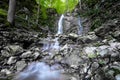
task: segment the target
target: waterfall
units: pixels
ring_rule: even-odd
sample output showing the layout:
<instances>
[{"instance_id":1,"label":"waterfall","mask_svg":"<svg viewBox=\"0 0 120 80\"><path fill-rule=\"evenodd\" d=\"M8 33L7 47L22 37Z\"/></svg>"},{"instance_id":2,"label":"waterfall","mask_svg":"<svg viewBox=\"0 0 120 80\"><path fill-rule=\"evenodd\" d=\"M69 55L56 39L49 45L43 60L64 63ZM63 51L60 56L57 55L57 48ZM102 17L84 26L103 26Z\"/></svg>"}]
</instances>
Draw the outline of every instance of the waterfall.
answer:
<instances>
[{"instance_id":1,"label":"waterfall","mask_svg":"<svg viewBox=\"0 0 120 80\"><path fill-rule=\"evenodd\" d=\"M43 62L38 62L34 63L36 62L33 63L30 65L23 71L17 76L16 76L14 80L63 80L61 77L61 71L55 69L54 67L58 67L54 65L52 66L50 66L46 64ZM59 37L56 37L52 42L51 38L52 39L48 34L48 36L43 42L43 52L45 51L49 51L49 55L50 55L50 51L54 49L57 50L59 50L60 46L59 45L59 40L58 42ZM59 20L58 25L58 30L57 34L62 34L63 32L63 26L62 26L64 15L62 14Z\"/></svg>"},{"instance_id":2,"label":"waterfall","mask_svg":"<svg viewBox=\"0 0 120 80\"><path fill-rule=\"evenodd\" d=\"M54 49L59 50L60 47L59 44L58 38L59 39L57 36L53 41L55 42L53 43L52 44L48 35L47 42L43 43L43 51L51 50ZM62 34L63 32L63 21L64 15L62 14L58 22L58 29L57 34Z\"/></svg>"},{"instance_id":3,"label":"waterfall","mask_svg":"<svg viewBox=\"0 0 120 80\"><path fill-rule=\"evenodd\" d=\"M64 15L62 14L58 22L58 30L57 34L62 34L63 32L63 24L62 26Z\"/></svg>"},{"instance_id":4,"label":"waterfall","mask_svg":"<svg viewBox=\"0 0 120 80\"><path fill-rule=\"evenodd\" d=\"M83 31L83 26L81 24L80 16L78 16L78 34L81 35L82 35Z\"/></svg>"},{"instance_id":5,"label":"waterfall","mask_svg":"<svg viewBox=\"0 0 120 80\"><path fill-rule=\"evenodd\" d=\"M62 34L63 32L63 21L64 15L62 14L58 22L58 29L57 34ZM60 38L56 37L55 40L55 44L53 45L53 49L59 50L59 48L60 48L58 39Z\"/></svg>"}]
</instances>

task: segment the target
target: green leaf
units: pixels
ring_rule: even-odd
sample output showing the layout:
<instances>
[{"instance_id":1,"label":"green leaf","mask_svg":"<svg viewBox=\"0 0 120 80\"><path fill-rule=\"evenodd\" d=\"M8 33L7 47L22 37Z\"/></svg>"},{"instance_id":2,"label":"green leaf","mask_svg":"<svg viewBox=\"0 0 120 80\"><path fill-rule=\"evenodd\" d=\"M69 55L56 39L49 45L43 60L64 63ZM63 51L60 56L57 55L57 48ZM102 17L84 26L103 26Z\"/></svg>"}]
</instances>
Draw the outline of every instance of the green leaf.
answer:
<instances>
[{"instance_id":1,"label":"green leaf","mask_svg":"<svg viewBox=\"0 0 120 80\"><path fill-rule=\"evenodd\" d=\"M0 15L7 16L7 11L6 11L2 9L0 9Z\"/></svg>"},{"instance_id":2,"label":"green leaf","mask_svg":"<svg viewBox=\"0 0 120 80\"><path fill-rule=\"evenodd\" d=\"M63 14L63 13L72 11L78 3L79 0L36 0L37 4L40 4L40 6L46 8L47 9L48 8L52 8L56 9L57 12L61 14Z\"/></svg>"}]
</instances>

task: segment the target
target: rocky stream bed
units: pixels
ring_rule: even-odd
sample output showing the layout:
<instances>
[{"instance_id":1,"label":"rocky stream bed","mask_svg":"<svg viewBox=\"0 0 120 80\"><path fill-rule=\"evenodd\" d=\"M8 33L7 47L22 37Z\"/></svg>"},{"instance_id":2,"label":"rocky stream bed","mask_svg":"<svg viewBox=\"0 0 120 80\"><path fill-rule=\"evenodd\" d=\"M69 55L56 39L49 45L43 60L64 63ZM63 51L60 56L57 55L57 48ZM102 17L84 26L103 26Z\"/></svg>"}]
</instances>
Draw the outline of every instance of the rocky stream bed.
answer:
<instances>
[{"instance_id":1,"label":"rocky stream bed","mask_svg":"<svg viewBox=\"0 0 120 80\"><path fill-rule=\"evenodd\" d=\"M94 31L93 32L89 32L85 35L77 35L76 33L72 33L59 35L50 35L51 39L47 41L47 38L42 38L42 33L33 31L28 31L24 29L20 29L16 28L14 29L1 27L0 30L0 80L21 80L20 78L18 79L16 77L19 73L20 72L25 70L32 62L34 66L35 64L43 62L50 66L58 65L56 66L58 67L54 69L60 70L60 73L62 78L60 79L55 79L58 80L120 80L120 21L118 20L111 20L101 26ZM59 49L51 49L50 46L45 50L43 50L43 46L46 42L46 44L51 44L55 42L53 38L58 37L58 39L60 47ZM26 79L21 79L24 80L34 80L33 79ZM34 76L34 74L32 78L36 77Z\"/></svg>"}]
</instances>

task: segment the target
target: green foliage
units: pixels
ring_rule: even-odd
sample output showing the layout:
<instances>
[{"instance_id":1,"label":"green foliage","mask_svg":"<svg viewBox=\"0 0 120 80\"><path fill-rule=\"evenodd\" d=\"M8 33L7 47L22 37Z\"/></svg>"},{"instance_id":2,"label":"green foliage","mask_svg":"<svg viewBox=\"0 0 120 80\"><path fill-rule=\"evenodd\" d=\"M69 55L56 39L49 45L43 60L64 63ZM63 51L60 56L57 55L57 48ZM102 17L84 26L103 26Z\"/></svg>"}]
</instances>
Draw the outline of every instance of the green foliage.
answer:
<instances>
[{"instance_id":1,"label":"green foliage","mask_svg":"<svg viewBox=\"0 0 120 80\"><path fill-rule=\"evenodd\" d=\"M40 5L43 10L44 8L44 10L48 8L52 8L56 9L56 10L59 14L63 14L63 13L72 11L78 3L78 0L36 0L37 4L39 4Z\"/></svg>"},{"instance_id":2,"label":"green foliage","mask_svg":"<svg viewBox=\"0 0 120 80\"><path fill-rule=\"evenodd\" d=\"M6 11L2 9L0 9L0 15L5 16L7 16L7 11Z\"/></svg>"}]
</instances>

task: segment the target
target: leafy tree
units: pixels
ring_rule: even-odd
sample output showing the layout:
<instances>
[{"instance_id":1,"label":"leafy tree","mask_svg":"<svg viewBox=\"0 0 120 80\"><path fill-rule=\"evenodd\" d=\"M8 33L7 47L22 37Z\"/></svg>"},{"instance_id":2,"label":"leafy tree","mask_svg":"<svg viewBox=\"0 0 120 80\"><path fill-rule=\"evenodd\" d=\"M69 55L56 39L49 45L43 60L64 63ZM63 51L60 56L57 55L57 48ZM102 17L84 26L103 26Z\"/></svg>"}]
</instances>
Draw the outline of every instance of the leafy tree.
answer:
<instances>
[{"instance_id":1,"label":"leafy tree","mask_svg":"<svg viewBox=\"0 0 120 80\"><path fill-rule=\"evenodd\" d=\"M56 9L56 11L60 14L62 14L66 12L72 11L78 3L79 0L36 0L37 4L38 4L43 8L41 9L45 9L44 10L48 8L52 8Z\"/></svg>"}]
</instances>

